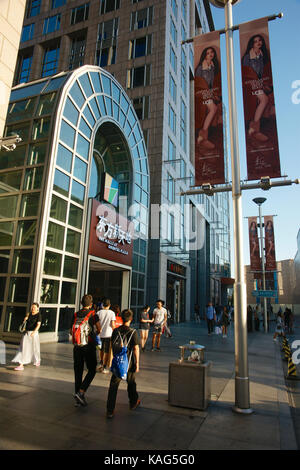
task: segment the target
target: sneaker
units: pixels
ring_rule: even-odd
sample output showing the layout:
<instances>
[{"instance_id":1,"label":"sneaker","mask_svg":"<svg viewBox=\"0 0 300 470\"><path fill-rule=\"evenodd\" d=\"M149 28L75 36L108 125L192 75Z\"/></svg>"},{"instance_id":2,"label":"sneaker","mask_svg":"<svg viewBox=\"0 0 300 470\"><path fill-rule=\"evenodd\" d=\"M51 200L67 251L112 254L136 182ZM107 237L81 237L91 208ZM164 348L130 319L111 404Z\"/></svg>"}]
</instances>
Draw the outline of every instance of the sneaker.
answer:
<instances>
[{"instance_id":1,"label":"sneaker","mask_svg":"<svg viewBox=\"0 0 300 470\"><path fill-rule=\"evenodd\" d=\"M108 374L109 372L109 370L108 369L104 367L102 371L100 371L104 374Z\"/></svg>"},{"instance_id":2,"label":"sneaker","mask_svg":"<svg viewBox=\"0 0 300 470\"><path fill-rule=\"evenodd\" d=\"M14 370L19 371L20 371L24 370L24 366L22 365L20 365L16 367L15 366Z\"/></svg>"},{"instance_id":3,"label":"sneaker","mask_svg":"<svg viewBox=\"0 0 300 470\"><path fill-rule=\"evenodd\" d=\"M161 349L160 348L156 348L156 351L161 352Z\"/></svg>"},{"instance_id":4,"label":"sneaker","mask_svg":"<svg viewBox=\"0 0 300 470\"><path fill-rule=\"evenodd\" d=\"M156 350L153 348L152 347L151 352L154 352Z\"/></svg>"},{"instance_id":5,"label":"sneaker","mask_svg":"<svg viewBox=\"0 0 300 470\"><path fill-rule=\"evenodd\" d=\"M102 372L103 370L103 365L101 365L98 367L97 368L96 370L99 372Z\"/></svg>"},{"instance_id":6,"label":"sneaker","mask_svg":"<svg viewBox=\"0 0 300 470\"><path fill-rule=\"evenodd\" d=\"M141 401L141 400L138 399L136 403L134 404L136 405L130 406L130 410L134 410L140 405Z\"/></svg>"},{"instance_id":7,"label":"sneaker","mask_svg":"<svg viewBox=\"0 0 300 470\"><path fill-rule=\"evenodd\" d=\"M38 362L34 364L34 366L39 367L40 367L40 362Z\"/></svg>"},{"instance_id":8,"label":"sneaker","mask_svg":"<svg viewBox=\"0 0 300 470\"><path fill-rule=\"evenodd\" d=\"M114 412L111 412L107 411L106 416L107 419L112 419L114 416Z\"/></svg>"},{"instance_id":9,"label":"sneaker","mask_svg":"<svg viewBox=\"0 0 300 470\"><path fill-rule=\"evenodd\" d=\"M75 407L79 407L82 406L81 403L77 397L76 395L77 394L73 395L75 402Z\"/></svg>"},{"instance_id":10,"label":"sneaker","mask_svg":"<svg viewBox=\"0 0 300 470\"><path fill-rule=\"evenodd\" d=\"M87 404L84 394L83 394L79 392L77 392L74 396L75 400L79 402L81 406L87 406Z\"/></svg>"}]
</instances>

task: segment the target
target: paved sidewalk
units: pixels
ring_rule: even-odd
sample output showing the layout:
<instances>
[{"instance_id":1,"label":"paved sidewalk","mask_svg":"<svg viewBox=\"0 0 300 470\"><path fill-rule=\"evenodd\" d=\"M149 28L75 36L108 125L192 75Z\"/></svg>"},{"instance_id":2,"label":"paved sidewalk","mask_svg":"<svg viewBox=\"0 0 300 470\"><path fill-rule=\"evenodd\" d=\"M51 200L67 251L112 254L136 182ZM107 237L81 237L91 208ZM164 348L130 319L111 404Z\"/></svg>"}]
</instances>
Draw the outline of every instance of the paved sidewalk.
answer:
<instances>
[{"instance_id":1,"label":"paved sidewalk","mask_svg":"<svg viewBox=\"0 0 300 470\"><path fill-rule=\"evenodd\" d=\"M137 376L138 391L142 402L140 407L134 411L129 411L126 386L123 382L120 386L114 418L108 421L105 416L106 401L110 376L98 373L87 393L88 407L76 409L73 398L73 377L72 344L61 343L41 345L42 359L41 367L27 366L23 372L15 372L11 360L18 346L7 344L7 365L0 365L0 449L29 449L36 450L53 449L154 450L256 450L260 449L277 450L297 450L297 445L284 376L284 364L281 358L280 343L273 343L272 333L255 332L248 335L249 367L251 406L255 412L250 415L240 415L233 412L234 398L234 338L232 325L227 338L214 335L208 336L205 324L190 323L178 325L172 328L173 335L171 339L162 338L162 352L150 352L150 337L147 350L141 354L141 371ZM202 411L170 406L168 402L168 365L179 358L178 346L193 340L206 347L205 358L213 363L211 371L211 401L207 410Z\"/></svg>"}]
</instances>

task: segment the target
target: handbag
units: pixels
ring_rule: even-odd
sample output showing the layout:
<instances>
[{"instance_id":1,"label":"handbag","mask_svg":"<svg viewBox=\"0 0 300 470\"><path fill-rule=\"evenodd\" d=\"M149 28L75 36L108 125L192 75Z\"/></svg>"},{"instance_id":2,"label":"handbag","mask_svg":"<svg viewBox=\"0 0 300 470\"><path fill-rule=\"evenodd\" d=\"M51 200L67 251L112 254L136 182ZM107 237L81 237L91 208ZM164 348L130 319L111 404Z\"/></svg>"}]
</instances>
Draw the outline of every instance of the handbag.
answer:
<instances>
[{"instance_id":1,"label":"handbag","mask_svg":"<svg viewBox=\"0 0 300 470\"><path fill-rule=\"evenodd\" d=\"M25 320L19 327L19 332L21 333L25 333L26 331L27 320Z\"/></svg>"}]
</instances>

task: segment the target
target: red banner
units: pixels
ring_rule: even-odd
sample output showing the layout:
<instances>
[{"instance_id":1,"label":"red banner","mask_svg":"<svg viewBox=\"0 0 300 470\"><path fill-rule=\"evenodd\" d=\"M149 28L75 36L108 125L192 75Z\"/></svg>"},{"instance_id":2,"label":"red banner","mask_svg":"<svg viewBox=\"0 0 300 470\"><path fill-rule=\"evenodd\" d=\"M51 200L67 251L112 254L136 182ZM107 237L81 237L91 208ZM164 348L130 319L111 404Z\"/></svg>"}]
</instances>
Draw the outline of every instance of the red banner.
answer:
<instances>
[{"instance_id":1,"label":"red banner","mask_svg":"<svg viewBox=\"0 0 300 470\"><path fill-rule=\"evenodd\" d=\"M265 258L266 262L265 267L266 271L275 271L277 267L276 266L275 246L274 229L273 220L273 216L266 216L264 217L265 239Z\"/></svg>"},{"instance_id":2,"label":"red banner","mask_svg":"<svg viewBox=\"0 0 300 470\"><path fill-rule=\"evenodd\" d=\"M201 35L194 39L194 45L195 89L194 88L195 97L195 185L198 186L204 183L218 184L225 182L224 169L223 121L221 76L220 35L216 31L205 35Z\"/></svg>"},{"instance_id":3,"label":"red banner","mask_svg":"<svg viewBox=\"0 0 300 470\"><path fill-rule=\"evenodd\" d=\"M273 177L281 177L275 106L269 41L268 22L267 17L257 20L240 25L239 29L240 33L240 43L242 70L242 78L245 124L248 180L256 180L266 176Z\"/></svg>"},{"instance_id":4,"label":"red banner","mask_svg":"<svg viewBox=\"0 0 300 470\"><path fill-rule=\"evenodd\" d=\"M249 237L250 259L250 269L254 271L261 271L262 268L261 261L259 243L257 228L257 217L249 217L248 219ZM256 272L253 277L256 278Z\"/></svg>"}]
</instances>

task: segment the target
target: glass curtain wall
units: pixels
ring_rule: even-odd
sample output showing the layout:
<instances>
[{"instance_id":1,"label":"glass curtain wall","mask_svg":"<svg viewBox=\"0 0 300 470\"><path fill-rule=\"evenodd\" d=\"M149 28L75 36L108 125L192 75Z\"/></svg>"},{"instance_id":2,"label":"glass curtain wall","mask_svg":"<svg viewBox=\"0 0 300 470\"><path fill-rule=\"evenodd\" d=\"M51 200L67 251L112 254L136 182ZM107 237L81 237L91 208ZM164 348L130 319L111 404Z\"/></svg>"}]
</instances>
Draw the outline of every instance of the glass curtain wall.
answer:
<instances>
[{"instance_id":1,"label":"glass curtain wall","mask_svg":"<svg viewBox=\"0 0 300 470\"><path fill-rule=\"evenodd\" d=\"M95 66L86 66L73 72L58 76L13 90L8 115L5 135L18 134L23 138L15 151L9 154L0 152L0 308L2 313L1 330L8 333L16 331L32 301L39 301L43 317L41 332L56 332L67 329L71 313L79 306L80 285L87 205L90 194L91 168L94 164L101 130L107 125L112 132L114 127L119 140L121 136L129 151L127 159L111 164L107 171L112 171L120 184L120 194L129 195L128 208L134 203L134 208L129 217L134 220L136 238L134 245L131 306L135 312L144 304L145 294L149 197L149 172L145 142L136 114L125 92L114 78L107 72ZM112 160L116 157L112 151Z\"/></svg>"}]
</instances>

